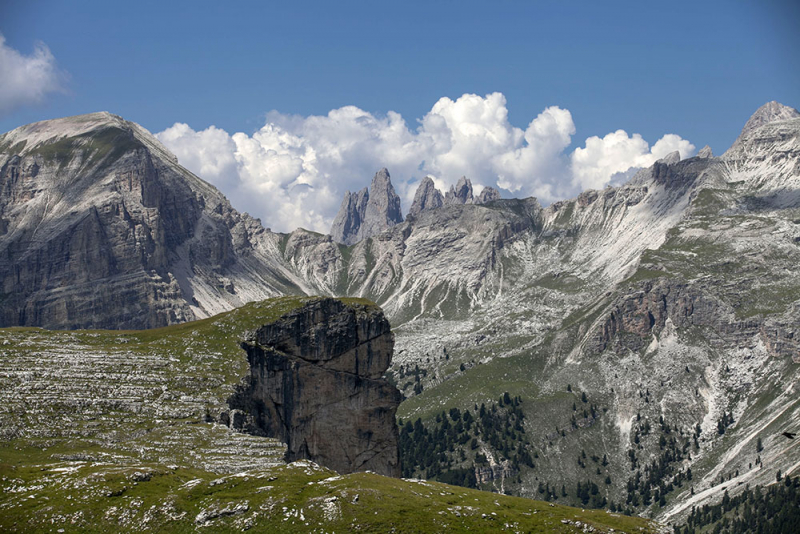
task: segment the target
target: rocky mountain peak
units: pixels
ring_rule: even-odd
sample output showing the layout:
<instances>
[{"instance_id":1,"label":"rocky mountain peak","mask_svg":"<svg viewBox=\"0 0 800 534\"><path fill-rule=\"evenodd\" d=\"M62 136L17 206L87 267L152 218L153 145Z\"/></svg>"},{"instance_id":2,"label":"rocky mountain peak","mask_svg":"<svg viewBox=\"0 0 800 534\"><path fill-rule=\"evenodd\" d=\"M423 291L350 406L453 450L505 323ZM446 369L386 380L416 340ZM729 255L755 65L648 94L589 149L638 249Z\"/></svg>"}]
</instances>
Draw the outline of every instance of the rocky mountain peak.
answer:
<instances>
[{"instance_id":1,"label":"rocky mountain peak","mask_svg":"<svg viewBox=\"0 0 800 534\"><path fill-rule=\"evenodd\" d=\"M773 101L763 105L749 118L738 137L730 148L721 156L728 161L742 161L753 158L758 153L759 158L766 157L774 152L777 143L789 143L794 146L789 150L796 152L800 135L800 111Z\"/></svg>"},{"instance_id":2,"label":"rocky mountain peak","mask_svg":"<svg viewBox=\"0 0 800 534\"><path fill-rule=\"evenodd\" d=\"M436 188L434 183L431 177L426 176L422 181L418 187L411 207L409 213L411 215L418 215L422 210L433 209L440 207L444 204L444 198L440 191Z\"/></svg>"},{"instance_id":3,"label":"rocky mountain peak","mask_svg":"<svg viewBox=\"0 0 800 534\"><path fill-rule=\"evenodd\" d=\"M347 244L353 244L348 242L356 237L361 226L369 196L367 187L365 187L356 193L346 192L339 210L332 224L331 233L335 241Z\"/></svg>"},{"instance_id":4,"label":"rocky mountain peak","mask_svg":"<svg viewBox=\"0 0 800 534\"><path fill-rule=\"evenodd\" d=\"M4 147L14 147L19 151L19 155L24 155L43 146L53 144L65 139L85 139L101 137L127 137L132 141L137 142L164 159L177 164L177 158L152 135L148 130L137 124L126 120L119 116L104 111L37 122L16 128L0 137L0 144Z\"/></svg>"},{"instance_id":5,"label":"rocky mountain peak","mask_svg":"<svg viewBox=\"0 0 800 534\"><path fill-rule=\"evenodd\" d=\"M346 193L339 211L331 227L331 234L334 241L344 244L350 245L377 234L403 221L400 199L393 188L388 170L383 167L373 178L369 191L365 188L356 194Z\"/></svg>"},{"instance_id":6,"label":"rocky mountain peak","mask_svg":"<svg viewBox=\"0 0 800 534\"><path fill-rule=\"evenodd\" d=\"M681 160L680 152L676 150L668 154L662 158L656 162L668 165L672 164L677 163Z\"/></svg>"},{"instance_id":7,"label":"rocky mountain peak","mask_svg":"<svg viewBox=\"0 0 800 534\"><path fill-rule=\"evenodd\" d=\"M235 211L219 191L178 165L177 159L144 128L105 111L29 124L0 136L0 283L8 296L0 309L0 325L35 324L52 328L148 328L186 321L243 304L258 294L266 297L280 293L270 282L255 287L242 280L236 271L266 272L272 268L282 269L272 254L252 253L254 239L268 250L272 237L254 220Z\"/></svg>"},{"instance_id":8,"label":"rocky mountain peak","mask_svg":"<svg viewBox=\"0 0 800 534\"><path fill-rule=\"evenodd\" d=\"M491 201L498 200L501 198L499 191L491 186L488 186L483 189L479 195L475 200L475 204L483 204Z\"/></svg>"},{"instance_id":9,"label":"rocky mountain peak","mask_svg":"<svg viewBox=\"0 0 800 534\"><path fill-rule=\"evenodd\" d=\"M474 202L473 191L472 185L470 180L463 176L457 182L456 186L451 186L445 197L444 204L448 205L453 204L470 204Z\"/></svg>"},{"instance_id":10,"label":"rocky mountain peak","mask_svg":"<svg viewBox=\"0 0 800 534\"><path fill-rule=\"evenodd\" d=\"M765 124L778 121L800 117L800 112L792 107L786 106L775 101L771 101L760 107L749 119L742 130L740 137L745 135Z\"/></svg>"},{"instance_id":11,"label":"rocky mountain peak","mask_svg":"<svg viewBox=\"0 0 800 534\"><path fill-rule=\"evenodd\" d=\"M714 157L713 154L712 150L709 145L705 145L697 154L697 157L705 159Z\"/></svg>"}]
</instances>

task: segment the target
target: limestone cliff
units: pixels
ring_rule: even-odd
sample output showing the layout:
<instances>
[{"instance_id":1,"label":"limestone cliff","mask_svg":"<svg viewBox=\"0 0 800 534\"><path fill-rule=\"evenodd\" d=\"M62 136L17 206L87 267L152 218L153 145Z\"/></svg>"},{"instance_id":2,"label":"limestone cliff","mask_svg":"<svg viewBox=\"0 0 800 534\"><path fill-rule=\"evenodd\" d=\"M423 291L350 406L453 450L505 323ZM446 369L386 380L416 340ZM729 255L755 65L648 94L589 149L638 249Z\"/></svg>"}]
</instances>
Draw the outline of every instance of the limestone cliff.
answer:
<instances>
[{"instance_id":1,"label":"limestone cliff","mask_svg":"<svg viewBox=\"0 0 800 534\"><path fill-rule=\"evenodd\" d=\"M361 304L344 305L340 300L326 298L312 301L255 331L242 346L247 352L251 372L245 384L229 401L232 409L249 415L231 423L250 432L277 438L287 444L287 460L308 459L342 473L370 470L388 476L400 476L398 453L398 434L394 415L401 399L396 388L381 377L391 362L394 340L388 321L377 307Z\"/></svg>"}]
</instances>

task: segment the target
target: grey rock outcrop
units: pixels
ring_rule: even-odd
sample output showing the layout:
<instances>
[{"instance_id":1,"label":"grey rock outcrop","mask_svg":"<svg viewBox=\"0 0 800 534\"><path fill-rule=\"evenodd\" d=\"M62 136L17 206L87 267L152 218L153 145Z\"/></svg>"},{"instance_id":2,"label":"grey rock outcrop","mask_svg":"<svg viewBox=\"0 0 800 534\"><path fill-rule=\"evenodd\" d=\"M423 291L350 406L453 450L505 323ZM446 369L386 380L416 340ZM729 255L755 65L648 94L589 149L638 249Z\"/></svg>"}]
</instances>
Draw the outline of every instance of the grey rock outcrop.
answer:
<instances>
[{"instance_id":1,"label":"grey rock outcrop","mask_svg":"<svg viewBox=\"0 0 800 534\"><path fill-rule=\"evenodd\" d=\"M433 180L429 177L425 177L418 187L409 214L415 216L419 215L420 211L434 209L446 205L475 204L482 204L501 198L499 191L492 187L485 187L477 197L474 196L471 181L463 176L456 185L451 187L445 198L435 186Z\"/></svg>"},{"instance_id":2,"label":"grey rock outcrop","mask_svg":"<svg viewBox=\"0 0 800 534\"><path fill-rule=\"evenodd\" d=\"M250 431L279 439L287 444L286 460L308 459L342 473L369 470L388 476L400 477L398 453L398 433L394 415L401 399L400 392L382 377L391 362L394 339L388 322L378 307L361 304L346 305L335 299L325 298L313 301L270 324L262 326L242 345L249 355L250 375L244 386L229 401L231 408L245 411L254 418Z\"/></svg>"},{"instance_id":3,"label":"grey rock outcrop","mask_svg":"<svg viewBox=\"0 0 800 534\"><path fill-rule=\"evenodd\" d=\"M788 321L780 317L763 318L759 316L738 320L734 308L712 295L708 288L671 278L661 278L643 282L630 292L619 297L611 306L606 317L599 323L588 348L598 354L609 348L621 353L630 350L640 350L652 335L661 333L669 322L678 329L709 328L717 334L709 342L720 348L754 349L756 344L762 342L771 355L791 357L795 362L800 362L800 350L797 335L800 330L800 321L793 317Z\"/></svg>"},{"instance_id":4,"label":"grey rock outcrop","mask_svg":"<svg viewBox=\"0 0 800 534\"><path fill-rule=\"evenodd\" d=\"M357 194L347 192L331 228L331 235L334 241L347 245L351 245L380 233L403 221L400 199L392 186L388 169L382 168L373 178L369 190L363 189Z\"/></svg>"},{"instance_id":5,"label":"grey rock outcrop","mask_svg":"<svg viewBox=\"0 0 800 534\"><path fill-rule=\"evenodd\" d=\"M409 211L409 215L418 215L421 211L441 207L444 203L444 199L441 193L436 187L432 179L427 175L422 181L418 187L411 207Z\"/></svg>"},{"instance_id":6,"label":"grey rock outcrop","mask_svg":"<svg viewBox=\"0 0 800 534\"><path fill-rule=\"evenodd\" d=\"M484 204L491 201L498 200L502 197L501 196L498 190L490 186L488 186L483 189L479 195L474 201L475 204Z\"/></svg>"},{"instance_id":7,"label":"grey rock outcrop","mask_svg":"<svg viewBox=\"0 0 800 534\"><path fill-rule=\"evenodd\" d=\"M470 180L462 176L455 186L451 186L450 190L445 194L444 204L448 205L457 204L471 204L474 202L472 185Z\"/></svg>"}]
</instances>

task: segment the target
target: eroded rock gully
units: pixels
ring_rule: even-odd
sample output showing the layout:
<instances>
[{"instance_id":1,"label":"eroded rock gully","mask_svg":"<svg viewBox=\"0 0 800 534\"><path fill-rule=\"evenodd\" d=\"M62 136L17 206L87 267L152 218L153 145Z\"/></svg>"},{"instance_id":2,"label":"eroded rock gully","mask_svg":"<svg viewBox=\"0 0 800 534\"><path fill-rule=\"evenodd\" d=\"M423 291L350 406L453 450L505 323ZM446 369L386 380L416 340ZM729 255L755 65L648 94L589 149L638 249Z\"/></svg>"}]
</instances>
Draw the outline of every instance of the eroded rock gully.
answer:
<instances>
[{"instance_id":1,"label":"eroded rock gully","mask_svg":"<svg viewBox=\"0 0 800 534\"><path fill-rule=\"evenodd\" d=\"M248 355L250 373L239 390L229 401L231 409L227 423L246 432L278 438L287 444L286 460L308 459L341 473L369 470L383 475L399 477L398 438L394 415L402 397L396 388L381 377L391 362L394 340L388 321L378 307L361 304L346 304L336 299L323 298L313 301L254 332L242 345Z\"/></svg>"}]
</instances>

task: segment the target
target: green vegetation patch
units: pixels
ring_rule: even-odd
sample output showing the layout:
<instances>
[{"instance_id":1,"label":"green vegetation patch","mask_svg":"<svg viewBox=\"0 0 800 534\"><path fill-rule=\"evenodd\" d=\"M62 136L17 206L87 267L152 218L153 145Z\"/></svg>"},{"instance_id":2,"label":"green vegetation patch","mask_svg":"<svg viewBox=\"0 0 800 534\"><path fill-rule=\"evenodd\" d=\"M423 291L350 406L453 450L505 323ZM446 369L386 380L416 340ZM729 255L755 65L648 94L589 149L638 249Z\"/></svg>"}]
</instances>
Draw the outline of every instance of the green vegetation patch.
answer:
<instances>
[{"instance_id":1,"label":"green vegetation patch","mask_svg":"<svg viewBox=\"0 0 800 534\"><path fill-rule=\"evenodd\" d=\"M780 471L776 471L776 483L765 488L758 486L749 489L731 498L726 490L721 501L716 504L693 508L684 525L674 527L675 534L694 534L724 532L732 534L741 534L755 532L796 532L800 521L800 478L782 477Z\"/></svg>"},{"instance_id":2,"label":"green vegetation patch","mask_svg":"<svg viewBox=\"0 0 800 534\"><path fill-rule=\"evenodd\" d=\"M500 397L498 402L476 404L474 410L453 408L436 416L435 421L425 426L419 417L413 424L410 420L400 426L400 453L404 477L418 476L427 479L434 479L462 486L475 488L478 484L474 469L488 466L490 462L486 455L486 450L497 451L497 461L505 463L510 478L517 476L521 466L534 467L524 423L524 414L521 407L522 401L520 397L511 397L507 392Z\"/></svg>"}]
</instances>

